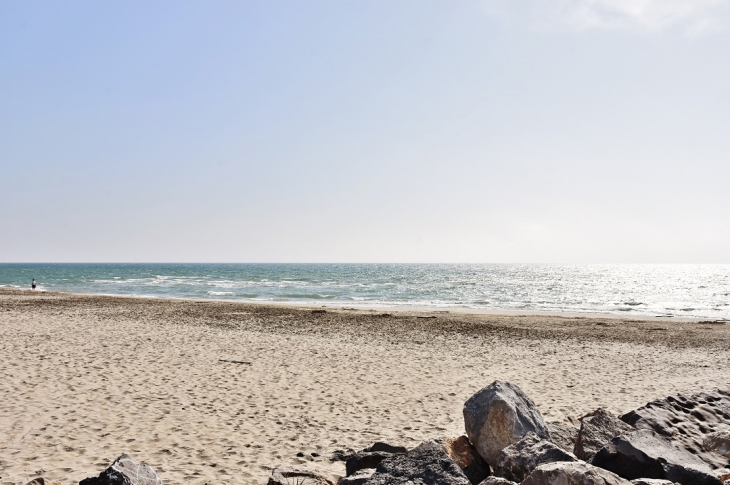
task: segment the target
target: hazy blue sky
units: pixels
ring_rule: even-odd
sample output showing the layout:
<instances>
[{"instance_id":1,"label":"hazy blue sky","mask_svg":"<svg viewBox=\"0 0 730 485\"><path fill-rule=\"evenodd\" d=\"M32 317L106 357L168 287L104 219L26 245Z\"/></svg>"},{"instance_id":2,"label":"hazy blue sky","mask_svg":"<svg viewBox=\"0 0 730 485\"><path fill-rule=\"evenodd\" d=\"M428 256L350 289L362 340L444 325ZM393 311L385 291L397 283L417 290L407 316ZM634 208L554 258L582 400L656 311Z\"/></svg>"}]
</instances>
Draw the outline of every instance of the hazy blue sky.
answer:
<instances>
[{"instance_id":1,"label":"hazy blue sky","mask_svg":"<svg viewBox=\"0 0 730 485\"><path fill-rule=\"evenodd\" d=\"M730 1L722 0L265 1L177 1L1 2L0 14L0 261L449 262L730 262Z\"/></svg>"}]
</instances>

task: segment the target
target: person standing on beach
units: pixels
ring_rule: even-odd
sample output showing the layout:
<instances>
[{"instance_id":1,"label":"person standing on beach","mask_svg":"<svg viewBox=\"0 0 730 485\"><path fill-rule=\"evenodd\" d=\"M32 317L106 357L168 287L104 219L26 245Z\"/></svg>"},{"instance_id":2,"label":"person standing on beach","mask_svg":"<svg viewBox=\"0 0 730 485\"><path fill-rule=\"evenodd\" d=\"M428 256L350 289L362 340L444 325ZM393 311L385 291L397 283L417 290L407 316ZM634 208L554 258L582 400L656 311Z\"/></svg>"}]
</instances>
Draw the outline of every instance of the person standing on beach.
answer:
<instances>
[{"instance_id":1,"label":"person standing on beach","mask_svg":"<svg viewBox=\"0 0 730 485\"><path fill-rule=\"evenodd\" d=\"M32 279L32 284L31 282L32 290L34 290L36 289L36 283L35 279Z\"/></svg>"}]
</instances>

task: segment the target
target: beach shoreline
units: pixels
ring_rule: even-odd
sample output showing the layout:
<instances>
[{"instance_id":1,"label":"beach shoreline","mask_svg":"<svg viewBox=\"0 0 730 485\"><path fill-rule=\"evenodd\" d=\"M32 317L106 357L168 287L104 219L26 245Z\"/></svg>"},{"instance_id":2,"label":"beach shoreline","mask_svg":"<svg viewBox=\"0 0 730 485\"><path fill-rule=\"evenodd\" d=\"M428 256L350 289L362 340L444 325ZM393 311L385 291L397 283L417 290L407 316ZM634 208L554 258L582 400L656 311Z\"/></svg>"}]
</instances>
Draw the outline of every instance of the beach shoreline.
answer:
<instances>
[{"instance_id":1,"label":"beach shoreline","mask_svg":"<svg viewBox=\"0 0 730 485\"><path fill-rule=\"evenodd\" d=\"M710 321L719 323L730 322L730 320L701 317L666 315L653 315L624 312L619 313L601 312L581 312L530 310L493 309L470 307L442 306L400 305L379 305L335 302L281 301L244 300L230 299L178 297L151 295L137 295L102 293L83 293L62 291L34 290L27 288L0 287L0 292L30 292L78 296L163 300L199 302L210 302L258 305L265 307L280 307L298 309L312 309L323 308L333 310L349 310L369 312L428 313L444 313L515 317L524 316L531 317L538 316L568 318L603 318L619 320L630 320L696 322Z\"/></svg>"},{"instance_id":2,"label":"beach shoreline","mask_svg":"<svg viewBox=\"0 0 730 485\"><path fill-rule=\"evenodd\" d=\"M596 316L611 315L614 319L632 318L730 321L729 291L730 265L566 265L398 264L264 264L80 263L0 264L0 288L29 289L32 278L39 277L37 289L85 294L239 302L267 305L350 307L380 311L425 311L436 310L478 314Z\"/></svg>"},{"instance_id":3,"label":"beach shoreline","mask_svg":"<svg viewBox=\"0 0 730 485\"><path fill-rule=\"evenodd\" d=\"M166 483L263 483L273 467L299 464L341 475L345 465L329 460L335 449L360 449L380 440L411 447L426 439L463 434L462 405L470 395L497 379L516 383L533 399L546 420L575 424L579 417L601 406L619 414L666 395L730 386L730 325L668 319L621 318L615 315L500 314L394 308L345 309L337 306L126 297L0 289L0 372L7 378L0 383L0 483L24 484L38 476L71 484L98 473L123 452L154 467Z\"/></svg>"}]
</instances>

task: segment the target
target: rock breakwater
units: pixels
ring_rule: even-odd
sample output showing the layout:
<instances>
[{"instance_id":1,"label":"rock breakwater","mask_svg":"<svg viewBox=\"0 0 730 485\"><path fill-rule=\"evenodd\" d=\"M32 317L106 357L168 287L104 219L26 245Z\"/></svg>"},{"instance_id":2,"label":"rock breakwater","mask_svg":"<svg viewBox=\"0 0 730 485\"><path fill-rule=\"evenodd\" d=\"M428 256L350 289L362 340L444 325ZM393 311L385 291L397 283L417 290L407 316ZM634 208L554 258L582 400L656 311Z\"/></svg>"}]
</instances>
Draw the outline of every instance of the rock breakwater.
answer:
<instances>
[{"instance_id":1,"label":"rock breakwater","mask_svg":"<svg viewBox=\"0 0 730 485\"><path fill-rule=\"evenodd\" d=\"M267 485L591 485L730 485L730 392L718 389L689 396L676 395L652 402L618 417L601 408L580 418L580 429L554 423L546 423L534 403L515 385L508 382L496 381L469 397L464 405L465 435L451 438L435 438L412 449L380 442L358 452L340 453L332 459L345 461L346 476L340 477L301 467L280 467L273 470ZM96 477L85 478L78 485L162 485L162 480L151 466L136 463L128 455L122 455ZM39 476L27 485L50 483Z\"/></svg>"}]
</instances>

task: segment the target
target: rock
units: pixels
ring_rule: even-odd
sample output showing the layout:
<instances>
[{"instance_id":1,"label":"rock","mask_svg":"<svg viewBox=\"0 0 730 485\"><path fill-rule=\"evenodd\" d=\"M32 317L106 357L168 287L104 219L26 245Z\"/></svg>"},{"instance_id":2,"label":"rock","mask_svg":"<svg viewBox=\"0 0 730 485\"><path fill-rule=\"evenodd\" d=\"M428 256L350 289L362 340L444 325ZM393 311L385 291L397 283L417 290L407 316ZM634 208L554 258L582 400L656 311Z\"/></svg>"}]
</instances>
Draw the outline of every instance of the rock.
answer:
<instances>
[{"instance_id":1,"label":"rock","mask_svg":"<svg viewBox=\"0 0 730 485\"><path fill-rule=\"evenodd\" d=\"M329 460L333 462L338 461L345 461L356 454L356 453L352 448L348 448L343 450L341 449L334 450Z\"/></svg>"},{"instance_id":2,"label":"rock","mask_svg":"<svg viewBox=\"0 0 730 485\"><path fill-rule=\"evenodd\" d=\"M649 478L662 479L678 482L683 485L720 485L721 481L714 476L709 465L696 456L686 450L675 446L667 440L650 430L642 429L625 434L615 438L605 447L598 451L591 460L591 464L611 471L627 479Z\"/></svg>"},{"instance_id":3,"label":"rock","mask_svg":"<svg viewBox=\"0 0 730 485\"><path fill-rule=\"evenodd\" d=\"M519 441L501 451L495 470L495 475L514 481L521 482L541 464L564 461L569 462L579 460L571 453L567 452L550 441L541 438L534 433L529 432Z\"/></svg>"},{"instance_id":4,"label":"rock","mask_svg":"<svg viewBox=\"0 0 730 485\"><path fill-rule=\"evenodd\" d=\"M464 405L463 411L467 436L478 452L490 466L495 467L502 449L520 440L526 433L531 431L543 438L550 439L549 431L542 417L532 401L517 386L507 382L495 381L469 398Z\"/></svg>"},{"instance_id":5,"label":"rock","mask_svg":"<svg viewBox=\"0 0 730 485\"><path fill-rule=\"evenodd\" d=\"M122 454L105 470L97 477L92 477L82 480L78 485L162 485L162 481L156 473L153 468L147 465L135 463L128 455Z\"/></svg>"},{"instance_id":6,"label":"rock","mask_svg":"<svg viewBox=\"0 0 730 485\"><path fill-rule=\"evenodd\" d=\"M707 435L703 441L703 448L708 451L718 453L726 458L730 458L730 430L725 429L725 430L716 431Z\"/></svg>"},{"instance_id":7,"label":"rock","mask_svg":"<svg viewBox=\"0 0 730 485\"><path fill-rule=\"evenodd\" d=\"M377 442L360 452L350 454L344 461L346 461L346 473L348 477L363 469L373 469L377 467L380 462L394 454L402 454L408 451L404 446L395 446L382 442Z\"/></svg>"},{"instance_id":8,"label":"rock","mask_svg":"<svg viewBox=\"0 0 730 485\"><path fill-rule=\"evenodd\" d=\"M354 474L350 476L340 478L336 485L364 485L367 481L372 475L376 471L373 469L363 469Z\"/></svg>"},{"instance_id":9,"label":"rock","mask_svg":"<svg viewBox=\"0 0 730 485\"><path fill-rule=\"evenodd\" d=\"M532 472L520 485L632 485L630 482L608 471L588 464L580 461L574 462L558 462L541 465Z\"/></svg>"},{"instance_id":10,"label":"rock","mask_svg":"<svg viewBox=\"0 0 730 485\"><path fill-rule=\"evenodd\" d=\"M375 469L381 461L394 455L391 453L380 451L362 451L353 455L353 456L346 460L346 474L348 477L363 469Z\"/></svg>"},{"instance_id":11,"label":"rock","mask_svg":"<svg viewBox=\"0 0 730 485\"><path fill-rule=\"evenodd\" d=\"M449 456L462 470L472 484L477 485L489 476L491 472L489 465L483 460L466 436L462 436L457 438L447 438L442 441L446 452Z\"/></svg>"},{"instance_id":12,"label":"rock","mask_svg":"<svg viewBox=\"0 0 730 485\"><path fill-rule=\"evenodd\" d=\"M703 444L706 436L716 431L724 429L730 422L730 391L717 389L710 392L699 393L688 397L681 395L671 396L661 400L653 401L640 408L621 416L622 420L640 429L650 429L678 446L698 456L715 468L721 468L730 467L730 459L716 452L705 450Z\"/></svg>"},{"instance_id":13,"label":"rock","mask_svg":"<svg viewBox=\"0 0 730 485\"><path fill-rule=\"evenodd\" d=\"M336 482L334 478L328 475L304 468L300 467L282 467L273 469L268 481L268 485L295 485L303 482L307 485L335 485Z\"/></svg>"},{"instance_id":14,"label":"rock","mask_svg":"<svg viewBox=\"0 0 730 485\"><path fill-rule=\"evenodd\" d=\"M29 482L27 485L61 485L61 482L54 481L50 481L48 480L43 477L38 477Z\"/></svg>"},{"instance_id":15,"label":"rock","mask_svg":"<svg viewBox=\"0 0 730 485\"><path fill-rule=\"evenodd\" d=\"M491 476L482 481L477 485L519 485L512 481L499 477Z\"/></svg>"},{"instance_id":16,"label":"rock","mask_svg":"<svg viewBox=\"0 0 730 485\"><path fill-rule=\"evenodd\" d=\"M579 429L575 427L556 422L547 423L548 430L553 443L562 449L569 452L573 452L578 435Z\"/></svg>"},{"instance_id":17,"label":"rock","mask_svg":"<svg viewBox=\"0 0 730 485\"><path fill-rule=\"evenodd\" d=\"M435 442L425 442L414 449L404 454L396 454L380 463L375 472L365 484L369 485L470 485L469 480L458 465L449 457L444 448L443 444Z\"/></svg>"},{"instance_id":18,"label":"rock","mask_svg":"<svg viewBox=\"0 0 730 485\"><path fill-rule=\"evenodd\" d=\"M382 442L377 442L367 449L362 451L376 452L399 453L405 453L408 451L406 447L400 446L396 446L392 445Z\"/></svg>"},{"instance_id":19,"label":"rock","mask_svg":"<svg viewBox=\"0 0 730 485\"><path fill-rule=\"evenodd\" d=\"M588 462L594 456L596 452L605 446L615 437L628 432L635 430L635 428L627 424L605 409L601 408L581 418L581 425L574 448L574 452L577 457Z\"/></svg>"},{"instance_id":20,"label":"rock","mask_svg":"<svg viewBox=\"0 0 730 485\"><path fill-rule=\"evenodd\" d=\"M730 469L726 468L721 468L723 469L716 469L712 471L713 475L719 479L719 480L724 481L730 480Z\"/></svg>"},{"instance_id":21,"label":"rock","mask_svg":"<svg viewBox=\"0 0 730 485\"><path fill-rule=\"evenodd\" d=\"M653 479L643 478L639 479L631 480L631 483L635 485L674 485L674 483L668 480L660 479Z\"/></svg>"}]
</instances>

